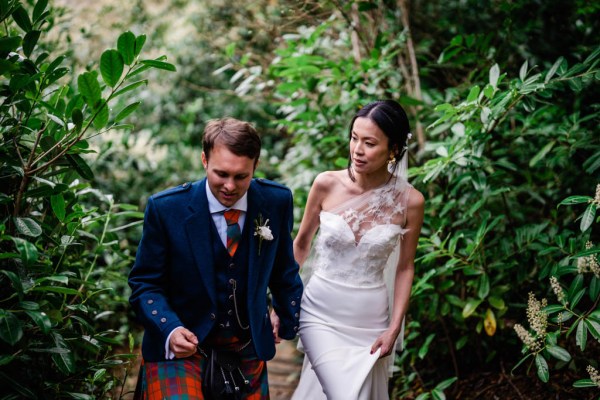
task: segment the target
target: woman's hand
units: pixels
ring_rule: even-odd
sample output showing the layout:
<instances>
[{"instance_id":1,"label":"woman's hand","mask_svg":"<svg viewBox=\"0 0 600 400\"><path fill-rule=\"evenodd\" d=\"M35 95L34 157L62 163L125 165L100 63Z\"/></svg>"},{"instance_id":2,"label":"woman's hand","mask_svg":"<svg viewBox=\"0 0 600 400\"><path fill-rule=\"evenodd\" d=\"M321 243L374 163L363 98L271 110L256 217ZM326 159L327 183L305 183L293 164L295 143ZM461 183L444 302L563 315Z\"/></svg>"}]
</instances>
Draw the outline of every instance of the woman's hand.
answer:
<instances>
[{"instance_id":1,"label":"woman's hand","mask_svg":"<svg viewBox=\"0 0 600 400\"><path fill-rule=\"evenodd\" d=\"M280 320L273 308L270 313L270 318L273 329L273 334L275 343L278 344L281 342L281 338L278 335L278 333L280 325Z\"/></svg>"},{"instance_id":2,"label":"woman's hand","mask_svg":"<svg viewBox=\"0 0 600 400\"><path fill-rule=\"evenodd\" d=\"M398 333L391 329L388 329L381 334L376 340L372 346L371 350L371 354L375 353L379 349L381 350L380 357L378 358L382 358L392 354L397 337Z\"/></svg>"}]
</instances>

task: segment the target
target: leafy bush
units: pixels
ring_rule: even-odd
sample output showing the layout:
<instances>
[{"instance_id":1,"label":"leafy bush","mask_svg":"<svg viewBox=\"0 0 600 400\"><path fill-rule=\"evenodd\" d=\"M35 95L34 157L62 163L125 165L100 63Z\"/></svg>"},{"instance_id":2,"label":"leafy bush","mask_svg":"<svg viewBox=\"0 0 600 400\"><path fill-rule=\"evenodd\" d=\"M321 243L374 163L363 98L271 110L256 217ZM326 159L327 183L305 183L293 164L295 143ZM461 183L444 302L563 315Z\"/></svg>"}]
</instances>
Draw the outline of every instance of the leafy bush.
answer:
<instances>
[{"instance_id":1,"label":"leafy bush","mask_svg":"<svg viewBox=\"0 0 600 400\"><path fill-rule=\"evenodd\" d=\"M94 151L89 140L112 129L132 129L121 123L139 107L140 101L131 102L114 113L111 108L118 98L124 99L148 82L139 75L150 68L173 71L175 67L160 58L146 60L139 58L146 36L125 32L119 36L116 49L103 51L98 69L92 68L76 76L65 65L68 56L52 54L51 46L44 46L42 39L52 26L53 11L46 0L39 0L30 6L15 0L0 0L0 19L3 29L0 39L0 82L3 100L0 109L1 132L0 161L0 381L3 398L100 398L115 390L123 378L116 375L115 367L125 365L132 354L114 354L126 348L127 331L121 327L124 317L126 276L133 257L120 235L124 229L141 222L142 216L137 207L118 203L111 194L103 193L94 188L94 173L90 165ZM134 345L130 336L129 350Z\"/></svg>"}]
</instances>

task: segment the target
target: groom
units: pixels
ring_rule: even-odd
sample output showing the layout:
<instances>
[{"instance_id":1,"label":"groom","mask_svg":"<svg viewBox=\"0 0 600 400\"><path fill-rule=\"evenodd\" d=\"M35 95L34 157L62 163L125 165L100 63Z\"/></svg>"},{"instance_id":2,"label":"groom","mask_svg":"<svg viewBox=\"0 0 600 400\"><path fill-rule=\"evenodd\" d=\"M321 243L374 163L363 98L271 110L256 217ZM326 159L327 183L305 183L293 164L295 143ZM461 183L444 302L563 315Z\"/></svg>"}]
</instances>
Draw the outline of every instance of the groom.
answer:
<instances>
[{"instance_id":1,"label":"groom","mask_svg":"<svg viewBox=\"0 0 600 400\"><path fill-rule=\"evenodd\" d=\"M292 195L289 189L272 181L252 178L260 156L261 142L256 130L248 123L231 118L209 121L204 131L202 160L207 179L182 185L151 196L146 207L143 232L129 281L132 291L130 302L145 329L142 346L143 364L135 397L145 399L160 399L178 396L203 399L202 381L211 349L234 351L241 356L241 371L249 384L244 398L265 399L269 397L266 362L275 355L274 337L293 339L297 333L302 285L293 253L291 233L293 221ZM279 317L279 324L272 327L266 290L270 290L273 309Z\"/></svg>"}]
</instances>

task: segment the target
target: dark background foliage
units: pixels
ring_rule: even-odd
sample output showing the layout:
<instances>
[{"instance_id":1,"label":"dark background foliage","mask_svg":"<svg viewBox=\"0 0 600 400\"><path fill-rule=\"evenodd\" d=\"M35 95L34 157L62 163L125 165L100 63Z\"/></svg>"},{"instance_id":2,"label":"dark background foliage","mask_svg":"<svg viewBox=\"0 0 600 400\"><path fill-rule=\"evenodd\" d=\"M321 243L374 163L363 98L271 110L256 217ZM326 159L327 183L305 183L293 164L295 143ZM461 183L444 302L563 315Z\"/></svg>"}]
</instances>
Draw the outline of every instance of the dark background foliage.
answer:
<instances>
[{"instance_id":1,"label":"dark background foliage","mask_svg":"<svg viewBox=\"0 0 600 400\"><path fill-rule=\"evenodd\" d=\"M348 122L359 107L378 98L395 98L409 111L414 136L410 146L411 182L427 196L426 213L407 325L406 350L398 355L390 393L401 398L483 398L490 393L482 380L496 383L496 396L593 398L598 391L585 368L598 368L600 329L600 277L588 268L597 261L600 154L598 83L600 4L584 1L326 1L255 1L242 4L230 0L115 2L26 1L0 0L1 145L0 150L0 379L3 398L118 398L129 395L123 387L141 334L127 303L126 277L135 254L145 200L151 193L201 177L200 138L206 120L227 115L252 121L262 133L264 148L258 175L280 180L294 190L298 223L311 181L320 171L346 166ZM532 331L527 313L530 294L546 301L547 328L541 333ZM526 348L515 332L518 323L540 342L540 348ZM566 297L561 301L551 287L550 277L556 277ZM518 388L504 393L500 381ZM118 92L133 82L132 91Z\"/></svg>"}]
</instances>

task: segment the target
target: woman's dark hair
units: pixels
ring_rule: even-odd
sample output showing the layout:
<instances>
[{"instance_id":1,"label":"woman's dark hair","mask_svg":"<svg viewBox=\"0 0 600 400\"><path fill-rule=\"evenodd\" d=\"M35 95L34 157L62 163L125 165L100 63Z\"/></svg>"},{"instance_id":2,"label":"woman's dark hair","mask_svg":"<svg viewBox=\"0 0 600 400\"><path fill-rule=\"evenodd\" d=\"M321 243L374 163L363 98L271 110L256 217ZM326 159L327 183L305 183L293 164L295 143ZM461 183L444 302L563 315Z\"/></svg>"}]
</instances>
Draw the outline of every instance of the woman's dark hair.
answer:
<instances>
[{"instance_id":1,"label":"woman's dark hair","mask_svg":"<svg viewBox=\"0 0 600 400\"><path fill-rule=\"evenodd\" d=\"M367 118L376 124L386 136L388 139L388 149L394 153L394 169L406 151L408 136L410 132L410 128L408 118L406 113L399 103L393 100L380 100L368 104L360 109L355 115L351 121L349 129L349 138L351 140L354 122L358 117ZM354 181L354 177L351 166L352 160L351 154L349 156L348 171L350 178Z\"/></svg>"},{"instance_id":2,"label":"woman's dark hair","mask_svg":"<svg viewBox=\"0 0 600 400\"><path fill-rule=\"evenodd\" d=\"M209 121L205 127L202 144L202 148L207 160L209 160L211 151L215 145L220 144L224 145L229 151L238 156L245 156L254 160L256 164L260 155L261 147L261 140L257 132L253 126L247 122L238 120L233 118L224 118Z\"/></svg>"}]
</instances>

